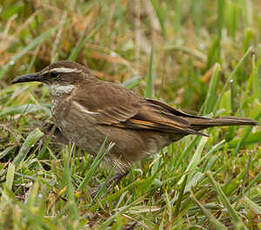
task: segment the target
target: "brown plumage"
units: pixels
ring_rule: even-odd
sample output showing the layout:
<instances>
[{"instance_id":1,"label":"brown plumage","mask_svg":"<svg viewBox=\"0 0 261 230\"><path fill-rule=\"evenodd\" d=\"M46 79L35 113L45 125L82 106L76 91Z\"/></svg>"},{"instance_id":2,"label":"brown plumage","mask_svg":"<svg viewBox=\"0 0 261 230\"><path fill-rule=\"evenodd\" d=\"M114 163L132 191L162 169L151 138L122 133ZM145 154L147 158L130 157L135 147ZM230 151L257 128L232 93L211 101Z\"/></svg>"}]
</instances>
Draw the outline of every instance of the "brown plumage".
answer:
<instances>
[{"instance_id":1,"label":"brown plumage","mask_svg":"<svg viewBox=\"0 0 261 230\"><path fill-rule=\"evenodd\" d=\"M111 163L122 171L127 171L133 161L138 160L156 152L173 142L176 141L189 134L204 135L200 130L216 126L245 125L257 125L256 121L246 118L229 117L217 118L212 119L203 117L190 115L175 109L159 101L143 98L117 84L99 80L89 72L87 68L74 62L62 61L50 65L38 73L21 76L12 83L35 81L46 83L49 86L52 97L52 112L56 125L64 136L69 140L90 153L95 155L107 136L110 141L116 143L107 158Z\"/></svg>"}]
</instances>

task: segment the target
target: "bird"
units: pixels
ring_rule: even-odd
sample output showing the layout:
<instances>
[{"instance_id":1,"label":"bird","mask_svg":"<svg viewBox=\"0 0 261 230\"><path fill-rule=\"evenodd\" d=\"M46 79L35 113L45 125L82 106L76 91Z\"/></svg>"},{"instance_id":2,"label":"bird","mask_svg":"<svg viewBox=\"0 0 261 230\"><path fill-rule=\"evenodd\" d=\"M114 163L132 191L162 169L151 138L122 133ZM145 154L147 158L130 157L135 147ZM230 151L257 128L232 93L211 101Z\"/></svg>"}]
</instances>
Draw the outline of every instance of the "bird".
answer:
<instances>
[{"instance_id":1,"label":"bird","mask_svg":"<svg viewBox=\"0 0 261 230\"><path fill-rule=\"evenodd\" d=\"M254 126L260 124L256 121L249 118L229 117L211 118L188 114L180 110L175 109L167 104L157 100L145 98L122 86L122 85L99 79L86 67L75 62L69 61L59 61L49 65L40 71L35 73L28 74L17 77L11 83L38 82L46 84L49 88L52 100L51 105L51 111L54 122L61 136L95 157L107 137L107 143L115 143L106 156L106 162L116 169L116 175L109 180L109 184L116 183L127 174L133 163L158 152L166 146L188 135L192 135L207 136L200 131L210 127L221 126L247 125Z\"/></svg>"}]
</instances>

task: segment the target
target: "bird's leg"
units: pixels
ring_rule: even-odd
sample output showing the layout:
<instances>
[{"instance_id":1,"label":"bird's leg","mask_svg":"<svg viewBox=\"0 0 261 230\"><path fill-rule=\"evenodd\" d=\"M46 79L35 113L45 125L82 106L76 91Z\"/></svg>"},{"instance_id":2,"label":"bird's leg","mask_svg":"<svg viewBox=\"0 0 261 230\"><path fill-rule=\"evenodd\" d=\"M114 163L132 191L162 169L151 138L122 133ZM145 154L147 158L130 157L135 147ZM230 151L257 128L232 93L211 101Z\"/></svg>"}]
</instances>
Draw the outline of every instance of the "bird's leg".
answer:
<instances>
[{"instance_id":1,"label":"bird's leg","mask_svg":"<svg viewBox=\"0 0 261 230\"><path fill-rule=\"evenodd\" d=\"M120 172L116 173L113 177L108 180L106 184L107 190L108 192L121 181L122 178L126 176L129 172L129 170L126 171L122 172Z\"/></svg>"},{"instance_id":2,"label":"bird's leg","mask_svg":"<svg viewBox=\"0 0 261 230\"><path fill-rule=\"evenodd\" d=\"M64 136L58 127L55 127L53 133L55 140L56 141L58 142L66 145L69 144L69 140Z\"/></svg>"},{"instance_id":3,"label":"bird's leg","mask_svg":"<svg viewBox=\"0 0 261 230\"><path fill-rule=\"evenodd\" d=\"M117 173L104 184L104 183L98 186L92 191L91 192L91 197L94 198L97 194L101 187L102 188L104 185L107 189L107 192L110 192L112 188L118 184L124 176L125 177L129 172L129 170L125 170L127 171L119 172ZM106 194L101 195L103 196Z\"/></svg>"},{"instance_id":4,"label":"bird's leg","mask_svg":"<svg viewBox=\"0 0 261 230\"><path fill-rule=\"evenodd\" d=\"M48 137L52 136L53 137L52 142L57 143L57 142L63 144L69 144L69 140L65 137L57 126L52 123L45 123L41 128L40 127L41 131L45 133Z\"/></svg>"}]
</instances>

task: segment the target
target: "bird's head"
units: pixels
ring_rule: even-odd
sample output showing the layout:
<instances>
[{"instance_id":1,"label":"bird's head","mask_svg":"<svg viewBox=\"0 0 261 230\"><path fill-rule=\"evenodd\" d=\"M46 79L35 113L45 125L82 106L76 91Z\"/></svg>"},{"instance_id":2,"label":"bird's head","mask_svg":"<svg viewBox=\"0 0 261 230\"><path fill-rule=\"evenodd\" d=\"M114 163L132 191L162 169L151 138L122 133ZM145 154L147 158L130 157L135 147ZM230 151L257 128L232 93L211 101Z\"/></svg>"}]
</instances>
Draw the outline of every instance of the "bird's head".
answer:
<instances>
[{"instance_id":1,"label":"bird's head","mask_svg":"<svg viewBox=\"0 0 261 230\"><path fill-rule=\"evenodd\" d=\"M89 72L87 68L77 63L69 61L61 61L51 64L40 71L35 73L27 74L18 77L14 80L12 81L13 85L14 83L33 82L33 81L40 82L50 85L55 84L60 84L64 85L68 84L72 84L85 78L84 73L89 75Z\"/></svg>"},{"instance_id":2,"label":"bird's head","mask_svg":"<svg viewBox=\"0 0 261 230\"><path fill-rule=\"evenodd\" d=\"M48 85L53 96L61 96L70 93L74 87L82 81L88 78L92 78L92 76L86 67L77 63L69 61L60 61L49 65L40 71L35 73L27 74L18 77L10 83L15 84L15 83L32 82L40 82L44 83Z\"/></svg>"}]
</instances>

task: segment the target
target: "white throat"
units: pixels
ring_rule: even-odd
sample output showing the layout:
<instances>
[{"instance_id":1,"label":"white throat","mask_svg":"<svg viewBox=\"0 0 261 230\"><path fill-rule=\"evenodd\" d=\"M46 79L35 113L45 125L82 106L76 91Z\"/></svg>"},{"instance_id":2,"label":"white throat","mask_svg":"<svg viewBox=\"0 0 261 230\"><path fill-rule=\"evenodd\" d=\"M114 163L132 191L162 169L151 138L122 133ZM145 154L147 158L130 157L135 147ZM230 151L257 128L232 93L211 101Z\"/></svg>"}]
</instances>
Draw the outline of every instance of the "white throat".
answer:
<instances>
[{"instance_id":1,"label":"white throat","mask_svg":"<svg viewBox=\"0 0 261 230\"><path fill-rule=\"evenodd\" d=\"M71 93L74 88L74 85L65 85L53 84L49 86L50 91L52 96L63 96Z\"/></svg>"}]
</instances>

